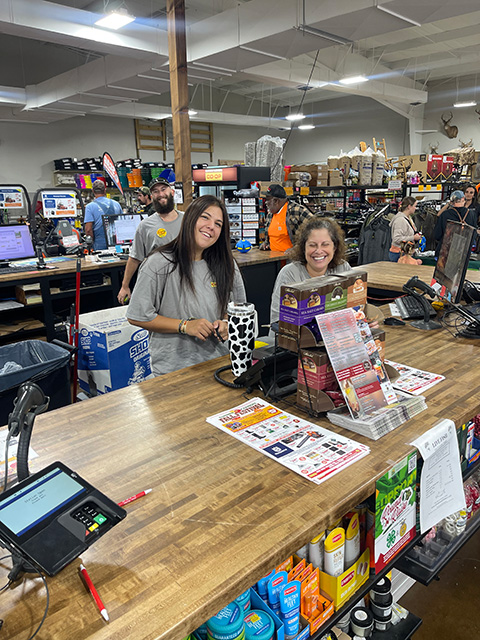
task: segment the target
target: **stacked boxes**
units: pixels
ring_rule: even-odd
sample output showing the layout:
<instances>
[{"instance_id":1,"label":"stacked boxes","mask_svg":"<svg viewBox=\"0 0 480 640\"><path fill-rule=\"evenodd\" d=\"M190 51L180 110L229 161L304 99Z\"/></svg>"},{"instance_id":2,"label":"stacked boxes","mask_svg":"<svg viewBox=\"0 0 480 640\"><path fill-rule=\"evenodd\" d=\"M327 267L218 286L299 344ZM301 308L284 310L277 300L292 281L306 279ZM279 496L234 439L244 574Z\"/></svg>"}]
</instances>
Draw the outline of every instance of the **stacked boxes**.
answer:
<instances>
[{"instance_id":1,"label":"stacked boxes","mask_svg":"<svg viewBox=\"0 0 480 640\"><path fill-rule=\"evenodd\" d=\"M297 404L310 408L310 404L314 412L322 412L330 409L331 405L330 400L325 396L324 391L333 391L338 389L338 385L336 377L327 354L324 348L316 347L318 348L302 349L298 363Z\"/></svg>"},{"instance_id":2,"label":"stacked boxes","mask_svg":"<svg viewBox=\"0 0 480 640\"><path fill-rule=\"evenodd\" d=\"M302 348L315 347L320 340L320 335L317 323L315 319L317 315L350 307L364 307L367 299L367 272L360 270L350 270L341 275L313 278L300 283L281 286L281 293L279 323L279 346L297 353L299 343Z\"/></svg>"},{"instance_id":3,"label":"stacked boxes","mask_svg":"<svg viewBox=\"0 0 480 640\"><path fill-rule=\"evenodd\" d=\"M297 352L297 342L301 341L301 346L313 346L319 341L320 337L318 326L315 320L315 316L331 311L347 308L347 282L345 278L334 276L324 276L317 278L312 278L304 282L281 287L280 313L279 320L279 346Z\"/></svg>"},{"instance_id":4,"label":"stacked boxes","mask_svg":"<svg viewBox=\"0 0 480 640\"><path fill-rule=\"evenodd\" d=\"M322 165L318 165L317 176L317 186L320 187L324 187L328 186L328 165L326 164L320 164Z\"/></svg>"},{"instance_id":5,"label":"stacked boxes","mask_svg":"<svg viewBox=\"0 0 480 640\"><path fill-rule=\"evenodd\" d=\"M329 170L329 186L342 186L343 184L343 175L341 171L337 169L332 169L334 170Z\"/></svg>"}]
</instances>

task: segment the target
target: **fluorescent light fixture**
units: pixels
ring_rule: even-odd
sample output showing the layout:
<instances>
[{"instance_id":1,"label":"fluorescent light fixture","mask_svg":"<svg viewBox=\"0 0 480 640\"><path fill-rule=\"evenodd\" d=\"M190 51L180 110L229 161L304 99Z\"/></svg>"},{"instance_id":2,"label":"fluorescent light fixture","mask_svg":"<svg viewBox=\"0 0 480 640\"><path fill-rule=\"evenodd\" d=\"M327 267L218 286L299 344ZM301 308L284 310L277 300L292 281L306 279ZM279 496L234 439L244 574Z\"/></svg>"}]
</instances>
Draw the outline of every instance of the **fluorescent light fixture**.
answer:
<instances>
[{"instance_id":1,"label":"fluorescent light fixture","mask_svg":"<svg viewBox=\"0 0 480 640\"><path fill-rule=\"evenodd\" d=\"M188 111L188 115L190 116L194 116L198 114L198 112L192 109L189 109Z\"/></svg>"},{"instance_id":2,"label":"fluorescent light fixture","mask_svg":"<svg viewBox=\"0 0 480 640\"><path fill-rule=\"evenodd\" d=\"M135 17L128 14L125 10L120 9L109 13L94 23L96 26L113 30L117 30L134 21Z\"/></svg>"},{"instance_id":3,"label":"fluorescent light fixture","mask_svg":"<svg viewBox=\"0 0 480 640\"><path fill-rule=\"evenodd\" d=\"M426 129L422 130L416 130L415 133L418 134L425 134L434 133L438 133L438 129Z\"/></svg>"},{"instance_id":4,"label":"fluorescent light fixture","mask_svg":"<svg viewBox=\"0 0 480 640\"><path fill-rule=\"evenodd\" d=\"M300 125L299 124L298 129L303 130L310 130L315 128L315 125L311 124L303 124L305 125Z\"/></svg>"},{"instance_id":5,"label":"fluorescent light fixture","mask_svg":"<svg viewBox=\"0 0 480 640\"><path fill-rule=\"evenodd\" d=\"M288 114L285 118L290 121L296 121L304 119L306 117L305 115L301 113L296 113L298 114Z\"/></svg>"},{"instance_id":6,"label":"fluorescent light fixture","mask_svg":"<svg viewBox=\"0 0 480 640\"><path fill-rule=\"evenodd\" d=\"M467 102L458 102L453 105L456 108L472 107L477 106L477 103L474 101L471 101Z\"/></svg>"},{"instance_id":7,"label":"fluorescent light fixture","mask_svg":"<svg viewBox=\"0 0 480 640\"><path fill-rule=\"evenodd\" d=\"M378 5L377 3L376 7L380 10L392 16L418 27L423 26L418 22L414 20L404 16L392 10L385 7L386 6Z\"/></svg>"},{"instance_id":8,"label":"fluorescent light fixture","mask_svg":"<svg viewBox=\"0 0 480 640\"><path fill-rule=\"evenodd\" d=\"M368 81L368 78L362 75L358 75L356 76L352 76L343 78L339 80L339 83L344 85L348 85L359 84Z\"/></svg>"}]
</instances>

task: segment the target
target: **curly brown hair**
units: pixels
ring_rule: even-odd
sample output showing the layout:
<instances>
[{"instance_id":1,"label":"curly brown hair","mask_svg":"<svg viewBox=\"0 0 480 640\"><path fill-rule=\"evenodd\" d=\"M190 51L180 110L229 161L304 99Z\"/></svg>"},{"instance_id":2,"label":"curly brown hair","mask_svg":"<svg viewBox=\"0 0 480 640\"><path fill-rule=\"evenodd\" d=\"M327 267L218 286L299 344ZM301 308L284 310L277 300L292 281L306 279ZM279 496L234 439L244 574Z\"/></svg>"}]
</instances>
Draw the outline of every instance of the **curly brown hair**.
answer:
<instances>
[{"instance_id":1,"label":"curly brown hair","mask_svg":"<svg viewBox=\"0 0 480 640\"><path fill-rule=\"evenodd\" d=\"M292 260L297 261L305 265L306 264L305 251L305 246L312 231L319 229L326 229L335 247L334 255L328 267L335 267L344 262L346 253L345 238L344 232L335 220L318 216L314 216L307 219L299 228L296 235L296 241L291 254Z\"/></svg>"}]
</instances>

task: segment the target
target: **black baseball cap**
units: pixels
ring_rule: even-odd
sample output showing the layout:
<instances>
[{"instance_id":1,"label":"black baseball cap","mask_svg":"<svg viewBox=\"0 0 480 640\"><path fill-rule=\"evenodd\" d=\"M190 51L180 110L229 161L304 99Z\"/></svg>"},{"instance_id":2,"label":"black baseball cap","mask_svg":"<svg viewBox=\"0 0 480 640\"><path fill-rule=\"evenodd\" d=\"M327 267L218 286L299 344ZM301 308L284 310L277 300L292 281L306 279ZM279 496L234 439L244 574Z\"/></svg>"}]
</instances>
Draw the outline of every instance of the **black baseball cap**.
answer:
<instances>
[{"instance_id":1,"label":"black baseball cap","mask_svg":"<svg viewBox=\"0 0 480 640\"><path fill-rule=\"evenodd\" d=\"M152 180L149 185L149 189L152 190L153 187L157 185L165 185L171 187L171 183L165 178L161 177L159 177Z\"/></svg>"},{"instance_id":2,"label":"black baseball cap","mask_svg":"<svg viewBox=\"0 0 480 640\"><path fill-rule=\"evenodd\" d=\"M271 184L268 188L262 195L267 198L269 197L282 199L286 199L287 195L284 187L278 184Z\"/></svg>"}]
</instances>

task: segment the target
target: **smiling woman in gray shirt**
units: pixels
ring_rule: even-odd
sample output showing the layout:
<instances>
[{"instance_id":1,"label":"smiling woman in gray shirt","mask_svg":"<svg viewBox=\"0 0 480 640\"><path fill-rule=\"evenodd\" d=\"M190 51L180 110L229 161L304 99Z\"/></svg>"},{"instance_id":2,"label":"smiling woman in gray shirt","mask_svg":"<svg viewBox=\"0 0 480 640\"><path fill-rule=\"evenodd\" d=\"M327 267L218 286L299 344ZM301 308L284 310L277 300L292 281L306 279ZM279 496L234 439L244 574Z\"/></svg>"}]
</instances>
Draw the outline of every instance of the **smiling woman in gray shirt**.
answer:
<instances>
[{"instance_id":1,"label":"smiling woman in gray shirt","mask_svg":"<svg viewBox=\"0 0 480 640\"><path fill-rule=\"evenodd\" d=\"M178 237L170 243L153 252L142 265L127 313L127 318L131 324L147 329L150 333L150 350L154 375L160 375L226 354L229 348L219 339L226 340L228 336L227 324L225 320L227 303L231 300L238 302L246 302L244 285L238 268L234 262L229 243L228 217L223 202L212 196L202 196L194 201L185 213Z\"/></svg>"}]
</instances>

